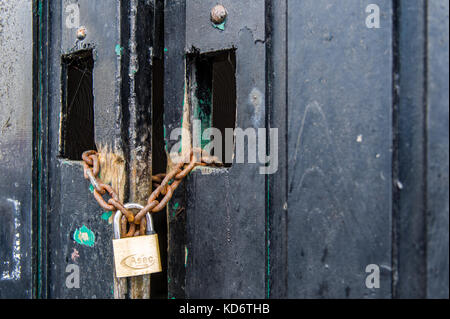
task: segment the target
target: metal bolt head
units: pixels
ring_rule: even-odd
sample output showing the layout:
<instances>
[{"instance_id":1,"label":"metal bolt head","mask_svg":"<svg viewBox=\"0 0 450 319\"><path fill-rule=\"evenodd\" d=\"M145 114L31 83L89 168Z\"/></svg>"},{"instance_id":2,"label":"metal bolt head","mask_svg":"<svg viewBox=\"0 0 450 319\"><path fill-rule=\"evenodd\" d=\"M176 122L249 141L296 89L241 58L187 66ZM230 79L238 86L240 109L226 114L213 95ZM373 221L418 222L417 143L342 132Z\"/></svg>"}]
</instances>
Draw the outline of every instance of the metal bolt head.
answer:
<instances>
[{"instance_id":1,"label":"metal bolt head","mask_svg":"<svg viewBox=\"0 0 450 319\"><path fill-rule=\"evenodd\" d=\"M87 32L87 31L86 27L82 26L78 28L76 34L78 40L84 40L86 38Z\"/></svg>"},{"instance_id":2,"label":"metal bolt head","mask_svg":"<svg viewBox=\"0 0 450 319\"><path fill-rule=\"evenodd\" d=\"M215 24L222 24L225 20L227 17L228 13L226 9L223 5L216 5L211 11L211 21Z\"/></svg>"}]
</instances>

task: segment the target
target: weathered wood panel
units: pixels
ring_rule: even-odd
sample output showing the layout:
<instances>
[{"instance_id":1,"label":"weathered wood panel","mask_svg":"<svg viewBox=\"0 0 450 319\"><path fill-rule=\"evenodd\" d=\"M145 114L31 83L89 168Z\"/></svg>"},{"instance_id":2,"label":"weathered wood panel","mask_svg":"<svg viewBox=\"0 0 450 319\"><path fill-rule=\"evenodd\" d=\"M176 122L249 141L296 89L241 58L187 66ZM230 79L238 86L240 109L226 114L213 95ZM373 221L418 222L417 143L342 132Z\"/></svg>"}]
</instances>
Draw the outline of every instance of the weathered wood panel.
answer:
<instances>
[{"instance_id":1,"label":"weathered wood panel","mask_svg":"<svg viewBox=\"0 0 450 319\"><path fill-rule=\"evenodd\" d=\"M187 247L188 251L186 277L187 298L264 298L266 294L265 207L265 176L259 174L259 164L251 164L246 161L245 165L234 162L231 168L208 175L204 175L199 171L195 172L187 183ZM210 12L216 1L187 1L187 48L197 48L201 53L236 47L236 79L237 103L236 128L265 128L265 61L265 3L261 0L245 1L223 1L222 4L229 10L225 30L221 32L212 26L210 20ZM248 149L248 140L244 146Z\"/></svg>"},{"instance_id":2,"label":"weathered wood panel","mask_svg":"<svg viewBox=\"0 0 450 319\"><path fill-rule=\"evenodd\" d=\"M145 202L151 191L152 93L153 60L154 1L88 1L71 1L51 2L49 19L54 37L51 42L50 63L51 82L48 90L51 94L49 120L50 134L49 145L49 167L50 195L48 229L44 235L48 242L48 296L80 298L126 298L148 298L150 294L150 276L136 278L115 280L113 275L112 236L112 212L104 212L93 198L87 181L83 178L81 161L64 159L59 152L61 113L61 100L64 104L62 84L65 75L61 71L61 54L76 53L80 50L92 50L94 58L93 83L95 140L101 161L100 178L115 189L122 201ZM79 265L81 281L79 289L68 288L65 283L68 275L65 271L68 264ZM82 25L87 28L87 37L82 42L76 39L77 26ZM158 277L164 295L165 277L164 272ZM95 240L85 242L76 236L95 236ZM162 294L156 289L154 294Z\"/></svg>"},{"instance_id":3,"label":"weathered wood panel","mask_svg":"<svg viewBox=\"0 0 450 319\"><path fill-rule=\"evenodd\" d=\"M169 247L178 257L177 265L168 265L181 271L180 260L186 268L185 296L191 298L209 298L232 297L263 298L265 294L265 270L266 266L265 247L265 175L259 175L259 164L235 164L229 169L217 170L212 174L203 176L201 169L193 172L186 182L186 208L183 203L175 202L185 208L182 214L186 214L186 243L182 242L182 229L178 235L170 237ZM180 125L183 116L185 75L185 53L205 53L236 48L236 61L237 113L236 126L244 129L265 127L265 1L255 0L246 2L236 1L222 1L228 12L228 16L224 31L214 28L210 21L210 11L217 3L213 1L166 1L166 45L167 49L165 62L166 70L166 98L165 111L166 139L170 136L171 131ZM179 215L169 207L169 219ZM175 141L168 141L168 152ZM181 292L171 285L170 292ZM179 30L186 33L176 35ZM184 283L178 281L178 285L182 287ZM172 220L169 227L174 227ZM183 27L184 16L186 23ZM197 106L191 105L192 110ZM169 267L169 274L173 271Z\"/></svg>"},{"instance_id":4,"label":"weathered wood panel","mask_svg":"<svg viewBox=\"0 0 450 319\"><path fill-rule=\"evenodd\" d=\"M426 166L427 182L426 186L427 212L427 298L449 298L449 292L449 159L449 1L430 0L428 4L427 11L427 57L427 136L427 151Z\"/></svg>"},{"instance_id":5,"label":"weathered wood panel","mask_svg":"<svg viewBox=\"0 0 450 319\"><path fill-rule=\"evenodd\" d=\"M170 132L176 128L181 126L181 121L183 115L185 76L185 57L184 53L186 34L185 30L186 20L185 0L165 0L164 5L164 82L164 136L166 153L168 153L178 141L170 139ZM174 298L181 299L186 297L185 292L185 245L186 241L185 236L185 210L186 206L185 197L185 184L183 181L174 195L167 208L168 232L168 298Z\"/></svg>"},{"instance_id":6,"label":"weathered wood panel","mask_svg":"<svg viewBox=\"0 0 450 319\"><path fill-rule=\"evenodd\" d=\"M33 236L32 193L33 143L33 49L33 4L31 0L21 0L17 1L0 1L0 69L0 219L0 298L31 298L33 294L33 272L32 268L33 250Z\"/></svg>"},{"instance_id":7,"label":"weathered wood panel","mask_svg":"<svg viewBox=\"0 0 450 319\"><path fill-rule=\"evenodd\" d=\"M425 253L426 227L426 191L425 158L426 154L425 105L426 84L425 80L426 36L425 16L426 18L425 1L400 1L397 9L398 29L397 49L398 51L396 75L398 79L398 109L394 110L398 113L397 126L398 124L397 142L395 146L396 158L397 181L394 181L394 204L395 220L394 227L395 243L394 264L398 275L394 283L394 296L398 298L424 298L426 291L426 257Z\"/></svg>"},{"instance_id":8,"label":"weathered wood panel","mask_svg":"<svg viewBox=\"0 0 450 319\"><path fill-rule=\"evenodd\" d=\"M270 84L272 99L267 101L270 127L278 128L279 138L278 148L279 164L278 171L269 178L268 192L269 216L267 228L269 236L268 255L268 273L269 277L268 298L287 298L287 259L288 255L287 244L287 202L288 198L287 187L288 166L287 159L287 99L288 85L287 72L288 68L287 35L287 1L269 1L272 5L266 8L270 25L267 39L269 48L268 65L268 80Z\"/></svg>"},{"instance_id":9,"label":"weathered wood panel","mask_svg":"<svg viewBox=\"0 0 450 319\"><path fill-rule=\"evenodd\" d=\"M120 10L119 1L80 1L51 1L49 10L52 34L49 67L50 81L48 90L50 94L48 119L49 119L48 161L49 201L43 212L47 214L47 227L41 235L47 239L48 277L48 286L42 295L52 298L113 298L113 288L112 225L105 215L102 219L103 210L98 206L89 189L89 183L84 179L81 161L70 161L60 158L59 147L61 113L61 54L82 50L87 43L94 51L94 69L93 78L95 139L98 149L106 153L116 153L119 159L123 156L120 147L120 82L120 59L124 50L120 40L119 25ZM76 41L76 24L68 23L75 4L79 11L79 24L87 27L87 37L82 43ZM79 288L68 288L66 284L66 267L71 264L79 266L80 284ZM123 199L123 188L118 190ZM90 240L79 240L84 237Z\"/></svg>"},{"instance_id":10,"label":"weathered wood panel","mask_svg":"<svg viewBox=\"0 0 450 319\"><path fill-rule=\"evenodd\" d=\"M390 298L391 288L392 140L392 72L393 68L392 37L392 1L378 1L381 11L381 27L377 29L366 28L366 8L371 1L334 2L324 1L288 1L288 125L288 217L287 232L288 262L288 298ZM381 271L381 289L369 289L365 287L366 274L365 269L368 264L377 264Z\"/></svg>"}]
</instances>

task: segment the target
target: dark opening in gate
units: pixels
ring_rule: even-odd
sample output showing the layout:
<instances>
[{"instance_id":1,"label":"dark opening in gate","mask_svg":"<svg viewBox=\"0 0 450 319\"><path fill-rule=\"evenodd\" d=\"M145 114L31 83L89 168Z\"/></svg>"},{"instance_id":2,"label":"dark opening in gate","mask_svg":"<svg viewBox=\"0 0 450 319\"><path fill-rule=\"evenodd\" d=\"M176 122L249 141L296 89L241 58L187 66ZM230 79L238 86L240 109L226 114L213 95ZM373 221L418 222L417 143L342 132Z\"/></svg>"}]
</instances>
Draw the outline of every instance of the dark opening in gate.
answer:
<instances>
[{"instance_id":1,"label":"dark opening in gate","mask_svg":"<svg viewBox=\"0 0 450 319\"><path fill-rule=\"evenodd\" d=\"M236 59L235 50L227 50L218 52L203 54L193 54L188 57L188 63L190 79L188 79L191 90L190 98L193 106L193 120L200 120L202 133L209 128L215 128L219 130L221 134L221 152L217 149L211 150L211 155L220 156L226 167L231 167L233 159L234 139L232 134L226 138L226 128L235 130L236 122ZM202 136L201 141L201 147L203 148L215 138L213 137ZM230 144L227 149L226 143Z\"/></svg>"},{"instance_id":2,"label":"dark opening in gate","mask_svg":"<svg viewBox=\"0 0 450 319\"><path fill-rule=\"evenodd\" d=\"M61 124L60 149L60 156L70 160L81 160L82 153L87 150L96 150L94 135L94 107L93 84L93 71L94 63L92 50L85 50L62 56L62 101Z\"/></svg>"}]
</instances>

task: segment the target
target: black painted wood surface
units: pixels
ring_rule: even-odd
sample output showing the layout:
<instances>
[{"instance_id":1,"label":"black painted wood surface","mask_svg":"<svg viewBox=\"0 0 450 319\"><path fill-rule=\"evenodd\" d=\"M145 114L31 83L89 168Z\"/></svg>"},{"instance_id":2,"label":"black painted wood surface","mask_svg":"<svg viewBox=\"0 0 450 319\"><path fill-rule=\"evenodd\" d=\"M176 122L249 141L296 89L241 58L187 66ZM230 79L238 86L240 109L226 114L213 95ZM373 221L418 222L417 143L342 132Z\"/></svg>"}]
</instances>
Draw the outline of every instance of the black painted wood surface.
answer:
<instances>
[{"instance_id":1,"label":"black painted wood surface","mask_svg":"<svg viewBox=\"0 0 450 319\"><path fill-rule=\"evenodd\" d=\"M180 262L185 251L186 268L175 262L169 272L182 275L168 291L177 291L178 296L209 297L263 296L274 298L416 298L433 296L432 289L448 296L448 285L439 286L436 278L447 278L448 253L443 253L448 243L448 207L446 197L449 188L442 186L448 178L444 149L448 141L444 111L448 115L445 96L437 102L430 93L430 85L441 94L448 92L443 74L429 71L435 64L448 65L445 35L445 10L437 10L445 5L437 1L430 5L401 1L380 1L381 29L368 29L365 24L369 1L330 3L326 1L266 1L264 15L264 43L266 54L265 121L261 124L279 128L279 171L265 178L265 189L248 184L244 195L235 195L240 184L234 184L232 173L240 167L234 164L229 174L218 171L211 175L202 175L199 170L189 177L183 199L187 201L185 234L182 241L169 243L169 248L177 252ZM195 49L204 52L221 50L230 45L233 32L244 35L245 31L233 18L242 14L240 4L229 1L223 4L231 13L224 33L209 31L208 9L194 0L184 8L184 1L177 4L179 21L186 24L186 34L170 36L175 24L174 15L166 15L166 56L179 58L178 63L182 63L182 41L186 41L183 54ZM264 227L254 220L250 229L239 213L246 198L254 205L261 195L266 199ZM381 289L367 289L365 267L370 264L379 265L381 272ZM250 78L255 70L247 72L248 62L238 52L252 50L250 43L237 43L237 74ZM248 256L240 254L248 240L266 240L265 258L258 258L258 243ZM183 92L178 92L178 111L171 110L165 122L178 124L182 115ZM238 83L238 120L247 107L239 98L248 86ZM166 72L166 84L173 74L181 87L184 72L182 66L175 72ZM241 241L234 246L230 236L237 227ZM248 277L260 273L259 283L246 284ZM244 184L249 176L243 170L236 179ZM232 260L252 266L250 272L243 266L230 265ZM246 206L247 218L254 218L253 209ZM245 23L250 30L255 20L249 19ZM431 132L441 132L441 136L430 138ZM429 155L438 145L439 155ZM441 121L434 120L433 114L441 114ZM177 53L171 54L172 45L177 47ZM263 228L265 237L256 237ZM437 104L432 111L430 99ZM252 11L252 1L245 10ZM431 85L430 76L437 82ZM434 244L432 238L441 238ZM430 58L433 48L436 55Z\"/></svg>"},{"instance_id":2,"label":"black painted wood surface","mask_svg":"<svg viewBox=\"0 0 450 319\"><path fill-rule=\"evenodd\" d=\"M118 119L120 115L120 81L118 81L120 56L116 53L116 45L121 45L118 21L119 7L116 2L104 1L76 1L80 12L80 24L87 27L87 38L77 47L76 28L67 28L66 22L67 16L66 9L73 1L48 1L49 29L51 35L49 61L48 114L48 140L43 140L47 145L48 185L48 201L42 209L47 218L41 235L46 243L46 251L42 253L46 259L46 267L42 270L46 274L41 293L43 297L54 298L113 298L112 228L107 220L102 219L103 210L98 206L89 189L89 182L84 179L81 161L70 161L59 156L59 133L61 102L61 54L77 51L84 44L89 44L94 50L94 63L93 80L95 141L98 146L109 146L111 150L120 147L120 128ZM66 284L66 267L70 264L78 265L80 273L80 289L69 289ZM84 226L96 236L92 246L74 241L74 232Z\"/></svg>"},{"instance_id":3,"label":"black painted wood surface","mask_svg":"<svg viewBox=\"0 0 450 319\"><path fill-rule=\"evenodd\" d=\"M33 84L33 77L38 75L33 70L33 51L34 31L33 20L35 8L32 1L26 0L2 3L0 14L0 44L2 48L0 55L0 220L0 298L31 298L34 293L34 270L35 252L33 244L36 238L32 230L36 226L35 221L36 216L32 214L33 210L32 201L33 159L34 148L33 139L33 114L32 110L34 89Z\"/></svg>"},{"instance_id":4,"label":"black painted wood surface","mask_svg":"<svg viewBox=\"0 0 450 319\"><path fill-rule=\"evenodd\" d=\"M449 298L448 284L449 280L449 67L449 3L445 1L428 1L427 14L427 63L426 67L427 81L426 119L427 131L426 183L427 216L427 236L426 240L427 262L427 298Z\"/></svg>"},{"instance_id":5,"label":"black painted wood surface","mask_svg":"<svg viewBox=\"0 0 450 319\"><path fill-rule=\"evenodd\" d=\"M105 146L126 159L128 180L131 166L144 157L149 164L142 171L164 170L163 135L166 153L179 141L170 139L170 132L183 124L185 101L189 101L190 121L196 105L190 90L194 85L186 55L236 49L237 128L278 128L278 171L272 175L259 175L259 164L236 164L224 169L198 168L181 184L165 212L155 217L157 227L167 227L167 279L163 273L152 289L154 296L166 298L165 281L171 298L448 298L448 111L448 1L356 0L346 2L282 0L222 0L229 13L224 32L212 26L209 16L214 0L119 1L103 0L36 1L22 0L10 4L0 15L8 18L0 30L2 47L0 62L10 67L0 70L0 182L0 298L113 298L112 229L91 194L79 161L70 161L60 156L61 84L61 56L85 48L76 41L75 28L66 28L67 5L78 4L81 24L88 28L87 39L94 53L94 125L96 146ZM365 287L366 265L377 264L382 272L379 290ZM367 6L373 2L380 6L381 22L379 30L366 28ZM66 267L71 263L80 266L80 289L68 289ZM96 236L94 246L77 243L72 236L84 225ZM124 198L134 197L136 192L127 181ZM145 15L155 9L155 19L145 19ZM153 134L162 140L150 144ZM139 22L133 30L132 18ZM159 121L155 132L152 121ZM159 63L154 73L153 62Z\"/></svg>"},{"instance_id":6,"label":"black painted wood surface","mask_svg":"<svg viewBox=\"0 0 450 319\"><path fill-rule=\"evenodd\" d=\"M380 29L368 29L365 24L367 0L343 4L324 1L288 1L289 11L287 24L288 58L288 126L287 131L288 171L287 175L288 199L287 246L288 298L336 298L355 297L390 298L391 276L392 146L392 1L378 1L383 12ZM365 286L365 267L370 264L377 264L381 269L380 289L369 290Z\"/></svg>"}]
</instances>

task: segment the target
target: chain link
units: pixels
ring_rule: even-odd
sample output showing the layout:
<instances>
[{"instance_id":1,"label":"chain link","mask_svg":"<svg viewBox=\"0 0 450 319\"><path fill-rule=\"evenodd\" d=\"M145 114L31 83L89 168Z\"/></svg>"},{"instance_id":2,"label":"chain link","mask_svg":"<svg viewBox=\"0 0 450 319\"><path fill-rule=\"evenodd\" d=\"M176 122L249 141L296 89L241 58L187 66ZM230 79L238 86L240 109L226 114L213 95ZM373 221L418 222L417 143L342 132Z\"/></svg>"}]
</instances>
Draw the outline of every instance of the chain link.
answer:
<instances>
[{"instance_id":1,"label":"chain link","mask_svg":"<svg viewBox=\"0 0 450 319\"><path fill-rule=\"evenodd\" d=\"M121 221L121 227L120 232L122 238L145 235L146 231L146 219L142 218L148 213L152 214L162 211L166 206L172 197L175 191L182 181L195 167L200 166L214 165L219 167L223 165L218 158L208 154L203 150L198 148L194 148L184 157L179 157L179 163L167 174L162 173L152 176L152 183L155 188L149 197L145 206L135 215L120 202L118 195L110 185L103 183L98 176L100 171L100 162L98 153L92 150L84 152L82 155L84 170L84 177L89 180L94 189L93 194L100 207L108 211L121 211L123 215ZM103 197L107 192L110 198L106 201Z\"/></svg>"}]
</instances>

